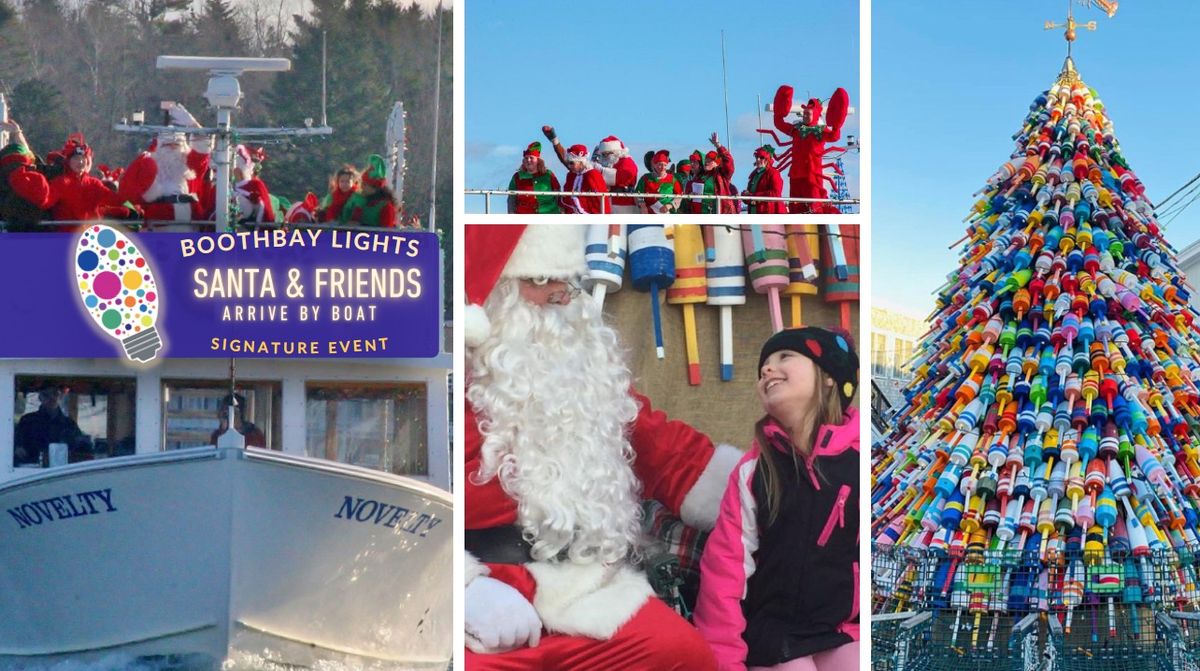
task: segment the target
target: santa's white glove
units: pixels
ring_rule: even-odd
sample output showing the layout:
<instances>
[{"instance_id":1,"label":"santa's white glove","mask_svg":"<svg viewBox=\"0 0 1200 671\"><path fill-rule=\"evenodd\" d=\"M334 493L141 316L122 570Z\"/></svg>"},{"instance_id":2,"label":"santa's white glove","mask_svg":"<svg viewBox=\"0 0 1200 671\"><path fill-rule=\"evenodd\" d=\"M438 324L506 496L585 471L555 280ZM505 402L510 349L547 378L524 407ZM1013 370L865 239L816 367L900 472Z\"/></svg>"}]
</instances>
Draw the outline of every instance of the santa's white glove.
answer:
<instances>
[{"instance_id":1,"label":"santa's white glove","mask_svg":"<svg viewBox=\"0 0 1200 671\"><path fill-rule=\"evenodd\" d=\"M473 579L464 591L464 621L466 646L476 653L498 653L526 646L536 647L540 640L542 623L532 604L516 589L492 577L480 576Z\"/></svg>"},{"instance_id":2,"label":"santa's white glove","mask_svg":"<svg viewBox=\"0 0 1200 671\"><path fill-rule=\"evenodd\" d=\"M201 127L199 123L189 111L181 104L177 103L169 109L169 115L172 125L179 126L197 128Z\"/></svg>"}]
</instances>

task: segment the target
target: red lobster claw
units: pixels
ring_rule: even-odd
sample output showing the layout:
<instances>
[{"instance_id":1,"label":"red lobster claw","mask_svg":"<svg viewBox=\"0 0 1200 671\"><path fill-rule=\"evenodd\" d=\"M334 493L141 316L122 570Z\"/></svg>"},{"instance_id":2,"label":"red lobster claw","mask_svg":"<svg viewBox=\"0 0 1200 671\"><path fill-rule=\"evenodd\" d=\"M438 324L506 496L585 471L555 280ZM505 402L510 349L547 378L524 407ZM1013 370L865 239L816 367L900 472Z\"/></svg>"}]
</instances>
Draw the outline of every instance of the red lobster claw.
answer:
<instances>
[{"instance_id":1,"label":"red lobster claw","mask_svg":"<svg viewBox=\"0 0 1200 671\"><path fill-rule=\"evenodd\" d=\"M826 141L834 141L840 138L840 132L849 111L849 97L847 92L844 88L838 87L830 98L825 115L825 125L833 131L832 137L827 136Z\"/></svg>"},{"instance_id":2,"label":"red lobster claw","mask_svg":"<svg viewBox=\"0 0 1200 671\"><path fill-rule=\"evenodd\" d=\"M785 119L791 112L794 91L793 87L786 85L781 85L777 91L774 100L773 109L774 121L777 128L790 135L794 129Z\"/></svg>"}]
</instances>

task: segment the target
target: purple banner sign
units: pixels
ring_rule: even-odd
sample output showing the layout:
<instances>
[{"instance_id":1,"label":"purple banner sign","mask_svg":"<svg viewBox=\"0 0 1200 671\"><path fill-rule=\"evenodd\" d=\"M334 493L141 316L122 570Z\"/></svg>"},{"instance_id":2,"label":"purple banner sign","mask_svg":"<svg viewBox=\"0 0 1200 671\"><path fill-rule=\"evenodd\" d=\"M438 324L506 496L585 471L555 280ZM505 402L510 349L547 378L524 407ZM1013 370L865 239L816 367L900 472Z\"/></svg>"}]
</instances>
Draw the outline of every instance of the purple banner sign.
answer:
<instances>
[{"instance_id":1,"label":"purple banner sign","mask_svg":"<svg viewBox=\"0 0 1200 671\"><path fill-rule=\"evenodd\" d=\"M131 233L98 223L77 234L39 233L4 235L0 240L0 311L9 327L0 330L0 358L126 358L144 362L159 358L212 357L317 358L362 357L420 358L438 355L442 302L438 238L430 232L372 232L326 229L264 230L217 234Z\"/></svg>"}]
</instances>

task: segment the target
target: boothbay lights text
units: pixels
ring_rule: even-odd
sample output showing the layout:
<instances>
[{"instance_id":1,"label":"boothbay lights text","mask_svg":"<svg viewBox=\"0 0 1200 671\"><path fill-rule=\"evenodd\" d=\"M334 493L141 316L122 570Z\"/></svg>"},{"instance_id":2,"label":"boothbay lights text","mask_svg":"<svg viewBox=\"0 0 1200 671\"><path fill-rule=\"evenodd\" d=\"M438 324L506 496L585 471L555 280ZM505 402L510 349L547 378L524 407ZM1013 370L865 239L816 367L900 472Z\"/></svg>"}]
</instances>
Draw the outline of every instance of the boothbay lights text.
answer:
<instances>
[{"instance_id":1,"label":"boothbay lights text","mask_svg":"<svg viewBox=\"0 0 1200 671\"><path fill-rule=\"evenodd\" d=\"M333 249L350 249L362 252L401 255L414 259L419 253L420 240L393 233L381 233L358 231L342 231L315 229L295 229L291 231L277 230L260 230L222 233L214 236L180 239L180 251L184 258L221 252L299 247L314 248L324 245Z\"/></svg>"}]
</instances>

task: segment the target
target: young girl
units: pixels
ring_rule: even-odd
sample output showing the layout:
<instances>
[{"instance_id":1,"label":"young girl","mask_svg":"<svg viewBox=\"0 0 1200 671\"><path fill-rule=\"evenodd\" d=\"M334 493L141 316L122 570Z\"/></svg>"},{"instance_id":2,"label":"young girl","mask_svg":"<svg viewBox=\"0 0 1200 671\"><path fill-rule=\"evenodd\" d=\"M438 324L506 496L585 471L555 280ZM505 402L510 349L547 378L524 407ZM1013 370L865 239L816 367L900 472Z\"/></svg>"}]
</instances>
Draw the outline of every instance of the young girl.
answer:
<instances>
[{"instance_id":1,"label":"young girl","mask_svg":"<svg viewBox=\"0 0 1200 671\"><path fill-rule=\"evenodd\" d=\"M701 582L694 623L713 648L721 670L770 669L789 671L858 669L859 414L850 405L858 380L858 358L846 337L820 328L808 327L777 332L762 346L757 392L767 415L756 424L756 441L731 474L719 517L701 558Z\"/></svg>"},{"instance_id":2,"label":"young girl","mask_svg":"<svg viewBox=\"0 0 1200 671\"><path fill-rule=\"evenodd\" d=\"M346 201L359 190L358 180L360 175L354 166L347 164L337 171L330 180L329 187L329 192L321 202L318 219L322 222L335 222L340 218Z\"/></svg>"}]
</instances>

